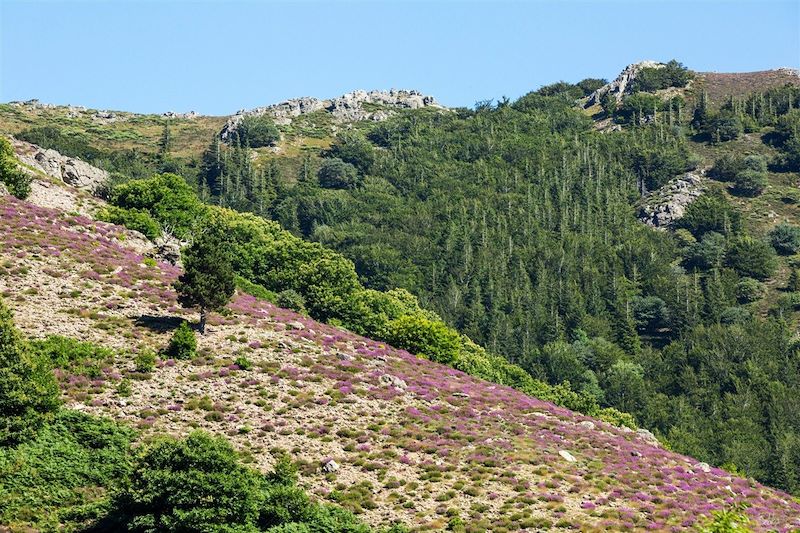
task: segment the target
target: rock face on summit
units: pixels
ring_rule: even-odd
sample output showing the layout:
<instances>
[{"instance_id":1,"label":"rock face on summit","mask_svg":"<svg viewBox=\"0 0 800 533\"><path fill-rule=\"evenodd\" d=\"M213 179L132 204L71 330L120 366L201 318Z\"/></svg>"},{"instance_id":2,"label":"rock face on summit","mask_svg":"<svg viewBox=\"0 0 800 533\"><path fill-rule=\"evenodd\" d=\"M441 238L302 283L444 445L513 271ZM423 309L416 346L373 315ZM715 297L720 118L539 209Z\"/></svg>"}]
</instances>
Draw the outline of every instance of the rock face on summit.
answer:
<instances>
[{"instance_id":1,"label":"rock face on summit","mask_svg":"<svg viewBox=\"0 0 800 533\"><path fill-rule=\"evenodd\" d=\"M239 111L228 119L220 134L223 140L228 139L244 117L266 115L271 116L279 126L289 124L294 117L322 110L329 112L337 122L349 122L368 120L379 121L387 119L393 113L393 109L416 109L424 107L441 107L432 96L425 95L415 90L393 90L387 91L371 91L357 90L335 98L323 100L311 97L295 98L269 106ZM364 104L376 105L388 109L369 109Z\"/></svg>"},{"instance_id":2,"label":"rock face on summit","mask_svg":"<svg viewBox=\"0 0 800 533\"><path fill-rule=\"evenodd\" d=\"M617 102L621 102L624 95L630 92L630 86L640 71L645 68L661 68L666 66L662 63L648 60L628 65L619 75L615 80L601 87L588 96L585 107L589 107L595 104L599 104L601 99L605 94L609 93L614 96Z\"/></svg>"},{"instance_id":3,"label":"rock face on summit","mask_svg":"<svg viewBox=\"0 0 800 533\"><path fill-rule=\"evenodd\" d=\"M12 143L19 159L22 163L41 170L46 174L67 184L86 191L94 195L98 193L108 178L108 173L79 159L65 156L55 150L42 148L36 145L13 139Z\"/></svg>"}]
</instances>

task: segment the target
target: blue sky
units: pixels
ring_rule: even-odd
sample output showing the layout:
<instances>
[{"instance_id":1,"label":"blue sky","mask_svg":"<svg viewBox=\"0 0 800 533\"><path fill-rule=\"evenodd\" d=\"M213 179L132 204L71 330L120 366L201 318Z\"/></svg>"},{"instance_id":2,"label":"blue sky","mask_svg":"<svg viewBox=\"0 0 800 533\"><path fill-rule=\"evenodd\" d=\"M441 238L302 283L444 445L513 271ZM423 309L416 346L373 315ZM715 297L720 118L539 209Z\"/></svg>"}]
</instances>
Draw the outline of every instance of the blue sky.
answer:
<instances>
[{"instance_id":1,"label":"blue sky","mask_svg":"<svg viewBox=\"0 0 800 533\"><path fill-rule=\"evenodd\" d=\"M515 1L350 1L240 2L138 1L78 2L0 0L0 102L36 98L46 102L142 112L195 111L206 114L225 114L298 96L332 97L357 88L415 88L432 95L448 106L471 106L477 101L507 96L515 98L546 83L590 77L613 78L626 64L643 59L678 59L694 70L745 71L800 65L800 0L716 1Z\"/></svg>"}]
</instances>

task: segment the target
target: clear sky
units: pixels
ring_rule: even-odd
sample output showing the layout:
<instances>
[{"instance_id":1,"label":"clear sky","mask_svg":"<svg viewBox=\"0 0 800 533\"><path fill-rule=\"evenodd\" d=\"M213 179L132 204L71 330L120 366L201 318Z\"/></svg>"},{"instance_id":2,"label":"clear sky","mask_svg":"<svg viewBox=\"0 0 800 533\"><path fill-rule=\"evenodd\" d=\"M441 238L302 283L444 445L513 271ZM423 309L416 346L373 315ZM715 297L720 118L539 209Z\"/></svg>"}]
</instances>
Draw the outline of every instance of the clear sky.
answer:
<instances>
[{"instance_id":1,"label":"clear sky","mask_svg":"<svg viewBox=\"0 0 800 533\"><path fill-rule=\"evenodd\" d=\"M800 0L592 1L370 1L221 2L159 1L36 1L0 0L0 102L38 98L45 102L141 112L196 111L205 114L225 114L298 96L332 97L356 89L416 88L451 106L472 106L476 101L519 96L546 83L590 77L612 78L627 64L644 59L677 59L696 71L751 71L785 66L800 67Z\"/></svg>"}]
</instances>

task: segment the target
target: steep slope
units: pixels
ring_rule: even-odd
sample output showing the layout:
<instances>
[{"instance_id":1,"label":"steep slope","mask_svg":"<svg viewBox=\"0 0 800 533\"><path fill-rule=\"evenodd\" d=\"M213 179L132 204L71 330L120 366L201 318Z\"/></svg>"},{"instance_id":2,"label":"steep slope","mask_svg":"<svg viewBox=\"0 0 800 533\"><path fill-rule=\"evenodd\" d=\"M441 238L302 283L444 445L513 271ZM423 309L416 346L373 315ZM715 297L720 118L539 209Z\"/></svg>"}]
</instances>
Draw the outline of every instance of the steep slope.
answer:
<instances>
[{"instance_id":1,"label":"steep slope","mask_svg":"<svg viewBox=\"0 0 800 533\"><path fill-rule=\"evenodd\" d=\"M131 354L148 348L161 349L180 319L193 317L177 307L170 283L179 273L174 266L148 261L126 246L127 237L121 228L3 196L0 200L1 290L15 311L19 327L33 338L57 333L116 348L119 355L94 378L62 372L58 376L69 406L130 421L148 433L184 433L197 426L228 434L262 468L270 467L275 449L288 450L304 464L304 482L321 498L331 498L360 512L375 525L397 517L424 530L446 527L449 509L456 509L467 523L498 531L510 528L574 527L586 530L687 528L718 507L744 501L757 529L786 530L800 526L800 505L789 496L653 445L647 435L624 431L375 342L314 321L240 293L222 316L214 316L208 334L200 339L201 357L190 362L163 360L151 376L135 373ZM247 370L233 363L241 355L253 365Z\"/></svg>"}]
</instances>

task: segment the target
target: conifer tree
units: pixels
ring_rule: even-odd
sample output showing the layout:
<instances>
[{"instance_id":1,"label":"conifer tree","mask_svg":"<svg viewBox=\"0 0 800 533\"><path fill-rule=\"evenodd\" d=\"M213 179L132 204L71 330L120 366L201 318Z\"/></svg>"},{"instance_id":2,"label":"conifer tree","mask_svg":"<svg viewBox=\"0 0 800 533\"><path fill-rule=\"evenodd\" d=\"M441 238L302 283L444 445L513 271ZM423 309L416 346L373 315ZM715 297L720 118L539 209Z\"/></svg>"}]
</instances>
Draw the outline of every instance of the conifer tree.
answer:
<instances>
[{"instance_id":1,"label":"conifer tree","mask_svg":"<svg viewBox=\"0 0 800 533\"><path fill-rule=\"evenodd\" d=\"M175 283L175 288L181 305L188 308L200 308L200 317L199 330L202 335L205 331L208 312L222 309L229 301L235 290L235 278L230 259L226 251L224 242L220 236L212 232L200 236L183 254L184 272Z\"/></svg>"}]
</instances>

